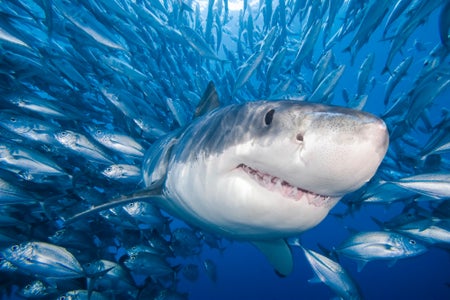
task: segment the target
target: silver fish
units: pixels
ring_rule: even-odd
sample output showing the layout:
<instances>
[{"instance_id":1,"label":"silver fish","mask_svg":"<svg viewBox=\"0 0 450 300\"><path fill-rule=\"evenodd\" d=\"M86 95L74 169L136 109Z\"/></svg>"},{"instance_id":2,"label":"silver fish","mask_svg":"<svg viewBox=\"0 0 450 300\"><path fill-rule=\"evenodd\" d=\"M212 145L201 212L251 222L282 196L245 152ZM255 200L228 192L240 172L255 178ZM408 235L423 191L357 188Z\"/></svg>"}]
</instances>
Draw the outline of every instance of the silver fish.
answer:
<instances>
[{"instance_id":1,"label":"silver fish","mask_svg":"<svg viewBox=\"0 0 450 300\"><path fill-rule=\"evenodd\" d=\"M400 180L392 181L391 183L411 191L425 195L431 197L439 199L443 199L450 198L450 173L446 172L441 172L439 173L429 173L416 175L399 179Z\"/></svg>"},{"instance_id":2,"label":"silver fish","mask_svg":"<svg viewBox=\"0 0 450 300\"><path fill-rule=\"evenodd\" d=\"M342 299L362 299L359 289L354 281L345 269L337 262L323 255L311 250L301 247L308 261L316 276L316 277L308 281L312 283L322 282L328 286L334 293Z\"/></svg>"},{"instance_id":3,"label":"silver fish","mask_svg":"<svg viewBox=\"0 0 450 300\"><path fill-rule=\"evenodd\" d=\"M41 280L37 280L28 284L20 290L18 292L21 296L27 299L38 299L46 297L51 297L49 296L54 295L58 292L57 288L53 287L50 285L46 284L42 281Z\"/></svg>"},{"instance_id":4,"label":"silver fish","mask_svg":"<svg viewBox=\"0 0 450 300\"><path fill-rule=\"evenodd\" d=\"M389 260L391 264L395 263L398 259L401 259L416 256L422 254L427 251L427 247L415 240L400 234L392 232L378 231L371 232L363 232L354 234L342 242L342 243L334 249L339 255L343 255L358 261L358 271L361 271L367 262L375 260Z\"/></svg>"},{"instance_id":5,"label":"silver fish","mask_svg":"<svg viewBox=\"0 0 450 300\"><path fill-rule=\"evenodd\" d=\"M53 279L67 278L65 279L83 277L84 275L83 269L75 257L69 252L65 248L43 242L28 242L22 244L14 245L2 251L1 253L6 260L18 267L22 271L43 278L55 278Z\"/></svg>"},{"instance_id":6,"label":"silver fish","mask_svg":"<svg viewBox=\"0 0 450 300\"><path fill-rule=\"evenodd\" d=\"M16 174L26 180L39 182L44 178L52 176L70 176L50 158L39 152L26 148L20 146L7 143L0 143L0 167Z\"/></svg>"},{"instance_id":7,"label":"silver fish","mask_svg":"<svg viewBox=\"0 0 450 300\"><path fill-rule=\"evenodd\" d=\"M26 116L25 115L10 111L0 111L0 126L12 132L33 142L37 142L51 145L56 141L53 135L57 129L57 125L35 118Z\"/></svg>"},{"instance_id":8,"label":"silver fish","mask_svg":"<svg viewBox=\"0 0 450 300\"><path fill-rule=\"evenodd\" d=\"M164 278L171 277L176 273L173 267L169 265L165 258L161 256L145 252L140 252L134 256L130 256L129 258L125 259L124 263L127 268L133 272L137 274L149 276L155 279L160 278Z\"/></svg>"},{"instance_id":9,"label":"silver fish","mask_svg":"<svg viewBox=\"0 0 450 300\"><path fill-rule=\"evenodd\" d=\"M441 219L420 219L415 221L413 221L391 229L395 231L409 236L422 241L427 244L450 245L450 219L439 220Z\"/></svg>"},{"instance_id":10,"label":"silver fish","mask_svg":"<svg viewBox=\"0 0 450 300\"><path fill-rule=\"evenodd\" d=\"M109 179L120 182L125 183L133 183L137 185L142 179L141 176L141 169L137 166L125 164L114 164L107 167L101 171L101 174Z\"/></svg>"},{"instance_id":11,"label":"silver fish","mask_svg":"<svg viewBox=\"0 0 450 300\"><path fill-rule=\"evenodd\" d=\"M118 132L113 130L109 130L99 127L86 127L87 130L91 137L95 139L99 143L105 147L122 155L140 158L144 156L145 149L137 140L123 133Z\"/></svg>"},{"instance_id":12,"label":"silver fish","mask_svg":"<svg viewBox=\"0 0 450 300\"><path fill-rule=\"evenodd\" d=\"M30 194L21 188L10 183L0 178L0 205L19 204L24 204L35 203L37 200Z\"/></svg>"},{"instance_id":13,"label":"silver fish","mask_svg":"<svg viewBox=\"0 0 450 300\"><path fill-rule=\"evenodd\" d=\"M64 147L69 151L75 154L83 157L90 161L105 164L112 164L113 162L109 156L100 148L91 142L87 137L80 133L70 130L63 130L55 133L55 139Z\"/></svg>"}]
</instances>

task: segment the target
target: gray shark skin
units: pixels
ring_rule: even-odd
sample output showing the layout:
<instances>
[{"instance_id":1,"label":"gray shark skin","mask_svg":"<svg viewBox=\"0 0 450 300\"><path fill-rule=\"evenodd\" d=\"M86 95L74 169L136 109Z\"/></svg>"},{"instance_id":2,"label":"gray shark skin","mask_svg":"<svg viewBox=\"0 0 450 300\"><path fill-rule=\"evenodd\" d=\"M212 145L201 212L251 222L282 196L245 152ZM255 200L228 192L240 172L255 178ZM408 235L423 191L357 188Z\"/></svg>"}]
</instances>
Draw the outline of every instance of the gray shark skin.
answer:
<instances>
[{"instance_id":1,"label":"gray shark skin","mask_svg":"<svg viewBox=\"0 0 450 300\"><path fill-rule=\"evenodd\" d=\"M312 228L322 221L339 200L346 194L356 190L371 179L383 159L388 147L389 136L384 121L370 114L341 107L285 100L281 101L258 101L221 107L196 118L191 124L159 140L146 152L142 172L147 189L115 200L116 205L143 199L158 205L169 213L196 227L233 239L252 242L265 254L278 273L285 276L292 271L292 256L284 238L298 234ZM109 204L93 210L105 209Z\"/></svg>"}]
</instances>

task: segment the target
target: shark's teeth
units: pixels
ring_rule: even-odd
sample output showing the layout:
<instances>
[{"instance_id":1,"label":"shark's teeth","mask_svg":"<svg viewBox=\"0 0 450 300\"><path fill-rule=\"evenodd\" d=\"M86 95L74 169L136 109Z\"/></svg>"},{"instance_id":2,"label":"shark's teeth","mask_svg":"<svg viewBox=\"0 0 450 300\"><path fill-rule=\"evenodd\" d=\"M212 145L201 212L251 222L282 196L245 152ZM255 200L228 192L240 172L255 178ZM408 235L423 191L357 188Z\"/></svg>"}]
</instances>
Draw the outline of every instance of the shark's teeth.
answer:
<instances>
[{"instance_id":1,"label":"shark's teeth","mask_svg":"<svg viewBox=\"0 0 450 300\"><path fill-rule=\"evenodd\" d=\"M279 192L282 196L293 199L297 201L303 199L307 199L308 203L314 205L319 205L323 201L328 201L330 197L317 194L292 185L286 181L281 179L277 177L260 171L252 168L244 164L240 164L237 168L242 170L262 186L266 188L270 191L275 191Z\"/></svg>"}]
</instances>

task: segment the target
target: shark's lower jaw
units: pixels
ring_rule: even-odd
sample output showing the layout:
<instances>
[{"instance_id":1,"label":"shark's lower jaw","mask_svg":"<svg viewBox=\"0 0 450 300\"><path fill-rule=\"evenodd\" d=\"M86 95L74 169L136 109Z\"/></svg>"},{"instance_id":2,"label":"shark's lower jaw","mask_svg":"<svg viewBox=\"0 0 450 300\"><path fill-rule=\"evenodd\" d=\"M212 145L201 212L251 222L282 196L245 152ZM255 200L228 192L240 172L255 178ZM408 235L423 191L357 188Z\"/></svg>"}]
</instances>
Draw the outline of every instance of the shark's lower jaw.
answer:
<instances>
[{"instance_id":1,"label":"shark's lower jaw","mask_svg":"<svg viewBox=\"0 0 450 300\"><path fill-rule=\"evenodd\" d=\"M265 188L270 191L277 192L284 197L292 199L295 201L305 200L306 199L310 205L319 206L323 206L327 204L331 199L331 197L317 194L313 192L305 190L299 187L294 186L282 179L277 177L260 171L252 168L242 163L237 166L237 168L243 171L247 174L259 184Z\"/></svg>"}]
</instances>

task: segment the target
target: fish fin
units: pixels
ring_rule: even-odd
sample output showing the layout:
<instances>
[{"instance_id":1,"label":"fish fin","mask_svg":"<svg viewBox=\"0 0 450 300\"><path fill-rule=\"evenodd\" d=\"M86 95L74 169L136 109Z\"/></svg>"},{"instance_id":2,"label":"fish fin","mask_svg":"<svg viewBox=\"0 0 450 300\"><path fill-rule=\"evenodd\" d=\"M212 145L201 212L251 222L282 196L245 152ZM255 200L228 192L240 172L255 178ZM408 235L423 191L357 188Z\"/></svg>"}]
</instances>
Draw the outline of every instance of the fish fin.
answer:
<instances>
[{"instance_id":1,"label":"fish fin","mask_svg":"<svg viewBox=\"0 0 450 300\"><path fill-rule=\"evenodd\" d=\"M367 263L369 261L363 260L358 260L357 263L357 271L360 272L361 272L364 267Z\"/></svg>"},{"instance_id":2,"label":"fish fin","mask_svg":"<svg viewBox=\"0 0 450 300\"><path fill-rule=\"evenodd\" d=\"M210 81L195 111L194 116L196 118L200 116L204 115L209 112L220 106L219 96L218 96L214 83Z\"/></svg>"},{"instance_id":3,"label":"fish fin","mask_svg":"<svg viewBox=\"0 0 450 300\"><path fill-rule=\"evenodd\" d=\"M386 72L389 73L390 76L392 76L392 72L390 70L389 66L385 65L383 69L381 74L385 74Z\"/></svg>"},{"instance_id":4,"label":"fish fin","mask_svg":"<svg viewBox=\"0 0 450 300\"><path fill-rule=\"evenodd\" d=\"M48 278L42 278L41 280L47 284L49 289L56 289L54 290L58 289L58 285L57 280L56 278L50 278L46 277Z\"/></svg>"},{"instance_id":5,"label":"fish fin","mask_svg":"<svg viewBox=\"0 0 450 300\"><path fill-rule=\"evenodd\" d=\"M332 252L332 251L327 248L319 243L317 243L318 248L327 256Z\"/></svg>"},{"instance_id":6,"label":"fish fin","mask_svg":"<svg viewBox=\"0 0 450 300\"><path fill-rule=\"evenodd\" d=\"M397 260L395 259L391 260L388 262L388 267L390 268L394 266L396 264Z\"/></svg>"},{"instance_id":7,"label":"fish fin","mask_svg":"<svg viewBox=\"0 0 450 300\"><path fill-rule=\"evenodd\" d=\"M324 255L333 260L337 262L339 262L339 258L334 248L330 250L330 249L327 248L319 243L317 243L318 248L324 253Z\"/></svg>"},{"instance_id":8,"label":"fish fin","mask_svg":"<svg viewBox=\"0 0 450 300\"><path fill-rule=\"evenodd\" d=\"M288 245L297 247L302 248L304 247L302 246L300 237L296 237L288 239L287 244L288 242Z\"/></svg>"},{"instance_id":9,"label":"fish fin","mask_svg":"<svg viewBox=\"0 0 450 300\"><path fill-rule=\"evenodd\" d=\"M155 201L159 201L166 198L162 194L161 188L161 184L156 184L146 188L138 191L128 195L124 195L114 199L108 202L94 207L90 209L74 215L66 220L64 220L64 224L68 225L88 216L92 215L97 213L114 207L121 206L134 202L139 201L145 201L151 203L155 203Z\"/></svg>"},{"instance_id":10,"label":"fish fin","mask_svg":"<svg viewBox=\"0 0 450 300\"><path fill-rule=\"evenodd\" d=\"M88 299L91 299L92 293L94 289L94 285L96 278L92 278L86 277L86 282L88 295Z\"/></svg>"},{"instance_id":11,"label":"fish fin","mask_svg":"<svg viewBox=\"0 0 450 300\"><path fill-rule=\"evenodd\" d=\"M256 246L266 257L272 265L277 273L278 274L283 277L288 275L292 272L293 268L293 260L291 250L284 239L277 239L279 240L263 241L253 241L252 244Z\"/></svg>"},{"instance_id":12,"label":"fish fin","mask_svg":"<svg viewBox=\"0 0 450 300\"><path fill-rule=\"evenodd\" d=\"M383 222L379 220L374 217L371 217L372 221L378 225L376 226L378 226L382 229L384 228L384 224Z\"/></svg>"},{"instance_id":13,"label":"fish fin","mask_svg":"<svg viewBox=\"0 0 450 300\"><path fill-rule=\"evenodd\" d=\"M360 230L358 230L355 228L350 227L346 226L345 225L345 229L351 234L356 234L360 233Z\"/></svg>"},{"instance_id":14,"label":"fish fin","mask_svg":"<svg viewBox=\"0 0 450 300\"><path fill-rule=\"evenodd\" d=\"M194 11L188 4L183 1L182 0L181 7L181 11L185 11L190 13L194 13Z\"/></svg>"},{"instance_id":15,"label":"fish fin","mask_svg":"<svg viewBox=\"0 0 450 300\"><path fill-rule=\"evenodd\" d=\"M91 275L90 273L89 275L87 274L85 275L87 279L91 278L92 279L96 279L107 274L110 271L116 267L114 266L107 268L98 272L95 272L97 273Z\"/></svg>"},{"instance_id":16,"label":"fish fin","mask_svg":"<svg viewBox=\"0 0 450 300\"><path fill-rule=\"evenodd\" d=\"M316 276L312 277L312 278L308 280L308 283L314 284L319 283L323 283L321 279L317 276Z\"/></svg>"}]
</instances>

